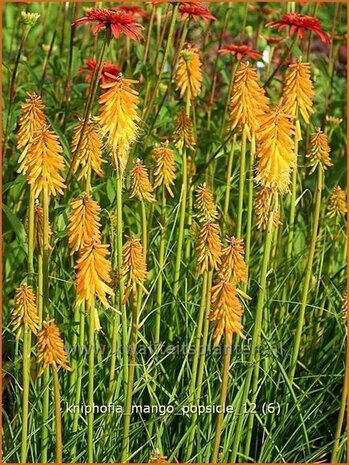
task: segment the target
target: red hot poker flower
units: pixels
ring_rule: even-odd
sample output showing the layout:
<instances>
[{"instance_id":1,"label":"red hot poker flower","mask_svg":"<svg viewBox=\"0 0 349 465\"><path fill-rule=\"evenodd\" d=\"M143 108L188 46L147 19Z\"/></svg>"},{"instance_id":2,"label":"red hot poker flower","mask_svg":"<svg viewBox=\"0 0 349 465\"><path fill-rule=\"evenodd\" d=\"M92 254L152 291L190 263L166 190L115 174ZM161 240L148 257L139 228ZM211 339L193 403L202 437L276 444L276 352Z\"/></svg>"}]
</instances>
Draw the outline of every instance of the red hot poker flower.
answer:
<instances>
[{"instance_id":1,"label":"red hot poker flower","mask_svg":"<svg viewBox=\"0 0 349 465\"><path fill-rule=\"evenodd\" d=\"M221 55L233 54L239 61L244 57L247 57L253 59L257 59L261 57L262 57L262 53L252 49L246 45L236 44L230 44L217 51Z\"/></svg>"},{"instance_id":2,"label":"red hot poker flower","mask_svg":"<svg viewBox=\"0 0 349 465\"><path fill-rule=\"evenodd\" d=\"M289 32L292 38L297 32L301 39L304 37L304 31L311 31L319 36L322 42L327 43L329 42L329 36L321 28L321 24L319 20L314 17L301 14L293 13L288 14L284 14L280 20L276 20L271 22L267 24L268 27L273 28L278 28L278 32L285 28L289 26Z\"/></svg>"},{"instance_id":3,"label":"red hot poker flower","mask_svg":"<svg viewBox=\"0 0 349 465\"><path fill-rule=\"evenodd\" d=\"M100 78L102 84L104 84L113 81L108 75L112 75L117 77L121 71L119 67L112 63L106 60L103 65ZM87 71L87 74L85 78L85 82L89 82L91 80L94 71L97 65L97 61L92 59L86 59L86 65L80 68L77 74L81 74Z\"/></svg>"},{"instance_id":4,"label":"red hot poker flower","mask_svg":"<svg viewBox=\"0 0 349 465\"><path fill-rule=\"evenodd\" d=\"M133 15L126 12L121 9L111 9L93 8L86 12L85 16L77 19L73 21L73 25L76 26L87 23L97 23L92 30L93 34L96 34L102 30L108 28L110 28L112 35L117 39L120 35L124 34L131 39L138 42L140 38L143 38L141 31L143 28L140 24L136 22Z\"/></svg>"},{"instance_id":5,"label":"red hot poker flower","mask_svg":"<svg viewBox=\"0 0 349 465\"><path fill-rule=\"evenodd\" d=\"M210 13L207 7L200 2L194 2L191 3L185 2L180 5L178 11L181 13L183 21L189 17L196 21L201 18L204 22L208 22L210 20L216 20L215 16Z\"/></svg>"}]
</instances>

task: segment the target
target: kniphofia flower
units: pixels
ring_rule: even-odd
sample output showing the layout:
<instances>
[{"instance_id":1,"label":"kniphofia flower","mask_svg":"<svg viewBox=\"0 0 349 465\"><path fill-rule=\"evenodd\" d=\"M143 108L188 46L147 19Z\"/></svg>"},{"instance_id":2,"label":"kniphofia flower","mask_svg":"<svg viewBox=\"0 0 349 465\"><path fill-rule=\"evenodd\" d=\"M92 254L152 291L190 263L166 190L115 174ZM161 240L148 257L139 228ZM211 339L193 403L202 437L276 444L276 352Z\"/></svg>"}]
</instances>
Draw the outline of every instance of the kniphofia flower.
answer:
<instances>
[{"instance_id":1,"label":"kniphofia flower","mask_svg":"<svg viewBox=\"0 0 349 465\"><path fill-rule=\"evenodd\" d=\"M131 236L123 247L123 266L122 273L125 277L125 288L123 300L124 304L128 301L131 294L135 297L137 293L137 286L141 287L145 293L148 293L144 286L147 275L147 268L143 253L143 249L139 239Z\"/></svg>"},{"instance_id":2,"label":"kniphofia flower","mask_svg":"<svg viewBox=\"0 0 349 465\"><path fill-rule=\"evenodd\" d=\"M130 147L136 140L138 129L138 123L140 119L137 113L137 107L139 100L138 94L135 90L131 88L131 84L139 82L138 81L125 79L121 74L116 78L110 75L112 81L101 86L106 90L100 98L99 102L101 106L99 120L101 127L101 137L107 136L107 143L111 149L113 164L123 174L127 161Z\"/></svg>"},{"instance_id":3,"label":"kniphofia flower","mask_svg":"<svg viewBox=\"0 0 349 465\"><path fill-rule=\"evenodd\" d=\"M337 116L326 115L325 119L327 124L334 127L339 126L343 121L343 119L341 118L335 117Z\"/></svg>"},{"instance_id":4,"label":"kniphofia flower","mask_svg":"<svg viewBox=\"0 0 349 465\"><path fill-rule=\"evenodd\" d=\"M219 273L224 276L224 278L236 284L240 283L245 284L247 283L247 269L246 264L244 258L244 244L243 239L227 236L226 239L227 245L223 248L222 253L222 261L221 265L219 269Z\"/></svg>"},{"instance_id":5,"label":"kniphofia flower","mask_svg":"<svg viewBox=\"0 0 349 465\"><path fill-rule=\"evenodd\" d=\"M44 237L43 228L43 209L40 205L36 205L34 209L34 248L38 247L40 255L41 254L43 253L43 235ZM50 224L48 226L48 234L49 238L50 238L52 234L52 230ZM50 243L49 245L49 249L51 249Z\"/></svg>"},{"instance_id":6,"label":"kniphofia flower","mask_svg":"<svg viewBox=\"0 0 349 465\"><path fill-rule=\"evenodd\" d=\"M87 301L91 305L93 305L95 296L97 296L105 307L109 307L107 295L113 296L114 294L113 290L107 284L111 282L110 271L111 273L111 265L107 257L109 253L108 249L108 245L103 245L99 241L93 240L85 245L80 251L80 256L75 267L77 270L76 279L77 297L77 304Z\"/></svg>"},{"instance_id":7,"label":"kniphofia flower","mask_svg":"<svg viewBox=\"0 0 349 465\"><path fill-rule=\"evenodd\" d=\"M186 113L184 108L177 113L176 118L176 126L174 134L175 140L175 145L180 151L184 147L194 149L196 144L193 132L192 123L191 119Z\"/></svg>"},{"instance_id":8,"label":"kniphofia flower","mask_svg":"<svg viewBox=\"0 0 349 465\"><path fill-rule=\"evenodd\" d=\"M152 151L152 156L154 164L154 169L153 173L154 177L154 189L160 186L164 185L171 197L174 197L171 187L174 183L176 177L175 172L175 162L174 153L172 149L168 146L168 141L164 144L156 144Z\"/></svg>"},{"instance_id":9,"label":"kniphofia flower","mask_svg":"<svg viewBox=\"0 0 349 465\"><path fill-rule=\"evenodd\" d=\"M237 128L240 130L245 126L247 132L247 136L249 140L259 127L261 123L261 119L268 110L268 100L263 89L258 85L258 77L256 69L252 67L247 63L240 62L235 74L230 104L231 108L230 119L230 130Z\"/></svg>"},{"instance_id":10,"label":"kniphofia flower","mask_svg":"<svg viewBox=\"0 0 349 465\"><path fill-rule=\"evenodd\" d=\"M278 211L271 211L273 195L276 193L275 189L270 188L266 187L261 187L256 191L254 210L255 208L256 222L257 229L261 229L263 230L267 229L268 224L270 215L273 215L273 227L275 228L281 225L280 215Z\"/></svg>"},{"instance_id":11,"label":"kniphofia flower","mask_svg":"<svg viewBox=\"0 0 349 465\"><path fill-rule=\"evenodd\" d=\"M25 284L16 289L15 294L15 299L14 308L11 315L11 321L14 333L17 331L17 338L20 337L22 331L22 327L29 328L35 335L38 330L38 326L39 322L37 309L35 299L35 294L34 294L31 286Z\"/></svg>"},{"instance_id":12,"label":"kniphofia flower","mask_svg":"<svg viewBox=\"0 0 349 465\"><path fill-rule=\"evenodd\" d=\"M188 46L182 51L181 51L177 69L176 78L177 87L180 91L180 96L183 98L186 94L187 91L191 99L195 97L200 93L202 82L202 76L201 63L198 50L190 45L186 45Z\"/></svg>"},{"instance_id":13,"label":"kniphofia flower","mask_svg":"<svg viewBox=\"0 0 349 465\"><path fill-rule=\"evenodd\" d=\"M201 226L197 241L197 261L198 273L199 275L206 271L210 269L217 269L219 264L221 260L222 246L220 238L220 231L218 225L209 221L207 221Z\"/></svg>"},{"instance_id":14,"label":"kniphofia flower","mask_svg":"<svg viewBox=\"0 0 349 465\"><path fill-rule=\"evenodd\" d=\"M64 166L64 160L62 156L63 150L56 135L51 131L47 125L45 125L33 135L31 142L28 147L27 155L20 165L18 172L26 174L29 184L33 186L35 197L38 197L43 189L47 187L49 194L55 195L62 194L65 187L64 180L60 173Z\"/></svg>"},{"instance_id":15,"label":"kniphofia flower","mask_svg":"<svg viewBox=\"0 0 349 465\"><path fill-rule=\"evenodd\" d=\"M290 173L295 163L294 144L293 139L294 131L294 125L289 116L284 114L279 106L269 111L270 112L263 117L261 126L257 133L258 148L257 153L258 158L257 167L257 175L256 179L259 184L264 187L275 189L282 193L287 192L290 179Z\"/></svg>"},{"instance_id":16,"label":"kniphofia flower","mask_svg":"<svg viewBox=\"0 0 349 465\"><path fill-rule=\"evenodd\" d=\"M67 353L64 348L64 344L58 328L54 323L54 320L43 321L43 329L37 334L38 340L38 354L37 363L42 365L38 373L38 378L42 375L48 366L57 371L61 367L66 370L71 371L69 366Z\"/></svg>"},{"instance_id":17,"label":"kniphofia flower","mask_svg":"<svg viewBox=\"0 0 349 465\"><path fill-rule=\"evenodd\" d=\"M245 339L243 332L243 327L241 323L241 319L243 314L243 309L240 301L238 297L237 290L234 284L220 275L217 283L212 286L211 291L211 311L208 318L213 321L214 327L214 347L218 346L224 333L230 342L233 333L238 334L241 338Z\"/></svg>"},{"instance_id":18,"label":"kniphofia flower","mask_svg":"<svg viewBox=\"0 0 349 465\"><path fill-rule=\"evenodd\" d=\"M299 111L306 123L310 124L310 115L314 112L313 107L313 100L314 92L311 79L310 64L299 61L296 63L292 63L289 65L285 83L284 92L282 100L283 111L287 114L297 117Z\"/></svg>"},{"instance_id":19,"label":"kniphofia flower","mask_svg":"<svg viewBox=\"0 0 349 465\"><path fill-rule=\"evenodd\" d=\"M153 188L149 179L149 175L147 169L141 159L137 159L134 166L130 172L131 187L131 191L130 198L135 197L142 201L152 202L156 200L153 194Z\"/></svg>"},{"instance_id":20,"label":"kniphofia flower","mask_svg":"<svg viewBox=\"0 0 349 465\"><path fill-rule=\"evenodd\" d=\"M92 170L99 176L103 176L102 163L106 163L102 158L102 150L103 144L100 135L100 128L95 118L90 118L87 122L85 126L76 162L73 167L74 173L81 169L78 179L79 180L83 178L86 179L91 173ZM83 120L80 119L79 123L75 129L72 141L72 153L74 153L78 146L83 126Z\"/></svg>"},{"instance_id":21,"label":"kniphofia flower","mask_svg":"<svg viewBox=\"0 0 349 465\"><path fill-rule=\"evenodd\" d=\"M116 65L108 61L105 61L102 68L100 78L101 83L104 84L110 82L111 78L107 75L111 75L117 77L121 72L120 68ZM87 73L85 77L85 82L90 82L98 64L97 60L91 59L86 59L86 65L79 69L78 74Z\"/></svg>"},{"instance_id":22,"label":"kniphofia flower","mask_svg":"<svg viewBox=\"0 0 349 465\"><path fill-rule=\"evenodd\" d=\"M122 35L124 35L137 42L143 37L141 31L144 28L140 24L136 22L134 16L121 9L92 8L87 11L86 15L73 21L73 26L79 26L86 23L96 23L92 30L93 34L96 34L102 30L110 30L113 37L117 39Z\"/></svg>"},{"instance_id":23,"label":"kniphofia flower","mask_svg":"<svg viewBox=\"0 0 349 465\"><path fill-rule=\"evenodd\" d=\"M329 43L329 36L322 30L320 21L314 17L296 13L289 13L283 15L281 19L273 21L267 24L267 27L276 28L280 31L285 28L289 28L289 33L292 38L298 32L299 37L303 39L305 31L310 31L314 33L319 36L322 42Z\"/></svg>"},{"instance_id":24,"label":"kniphofia flower","mask_svg":"<svg viewBox=\"0 0 349 465\"><path fill-rule=\"evenodd\" d=\"M328 207L328 216L331 217L340 217L345 215L347 211L347 206L346 195L345 193L340 186L335 186L337 187L334 187L330 195Z\"/></svg>"},{"instance_id":25,"label":"kniphofia flower","mask_svg":"<svg viewBox=\"0 0 349 465\"><path fill-rule=\"evenodd\" d=\"M331 149L329 145L327 135L323 133L319 127L318 131L311 136L311 148L310 153L305 156L310 159L311 172L312 174L319 165L325 170L330 166L334 165L333 164L330 158L330 153Z\"/></svg>"},{"instance_id":26,"label":"kniphofia flower","mask_svg":"<svg viewBox=\"0 0 349 465\"><path fill-rule=\"evenodd\" d=\"M68 244L72 255L73 254L82 249L84 246L92 241L99 243L101 242L100 231L100 208L97 202L93 200L91 195L87 194L83 194L77 199L71 200L71 214L69 219L68 232L68 238L69 236Z\"/></svg>"},{"instance_id":27,"label":"kniphofia flower","mask_svg":"<svg viewBox=\"0 0 349 465\"><path fill-rule=\"evenodd\" d=\"M208 8L198 1L191 2L187 2L181 3L178 10L181 14L181 18L184 20L190 18L196 21L199 19L203 20L205 22L212 20L216 20L216 18L209 12Z\"/></svg>"},{"instance_id":28,"label":"kniphofia flower","mask_svg":"<svg viewBox=\"0 0 349 465\"><path fill-rule=\"evenodd\" d=\"M230 55L235 56L238 61L239 61L243 58L258 59L262 57L262 53L252 49L246 45L244 44L229 44L218 50L219 55Z\"/></svg>"},{"instance_id":29,"label":"kniphofia flower","mask_svg":"<svg viewBox=\"0 0 349 465\"><path fill-rule=\"evenodd\" d=\"M195 194L195 198L196 202L195 205L197 212L198 218L202 221L215 221L218 217L218 213L217 208L215 204L212 192L208 186L204 183L196 188Z\"/></svg>"},{"instance_id":30,"label":"kniphofia flower","mask_svg":"<svg viewBox=\"0 0 349 465\"><path fill-rule=\"evenodd\" d=\"M27 93L27 98L21 106L21 116L19 122L19 130L17 134L17 148L22 149L30 142L35 132L42 128L46 121L46 117L44 113L44 105L42 101L41 97L35 94ZM22 156L19 162L20 164L22 160Z\"/></svg>"}]
</instances>

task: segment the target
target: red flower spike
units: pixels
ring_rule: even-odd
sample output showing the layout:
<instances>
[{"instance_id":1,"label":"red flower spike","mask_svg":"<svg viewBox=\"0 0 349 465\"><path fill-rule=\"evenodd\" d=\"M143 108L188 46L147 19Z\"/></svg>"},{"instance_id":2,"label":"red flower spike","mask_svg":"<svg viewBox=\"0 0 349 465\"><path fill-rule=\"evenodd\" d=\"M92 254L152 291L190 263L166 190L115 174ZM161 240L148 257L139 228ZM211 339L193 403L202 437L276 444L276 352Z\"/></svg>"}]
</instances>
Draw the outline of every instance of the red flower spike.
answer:
<instances>
[{"instance_id":1,"label":"red flower spike","mask_svg":"<svg viewBox=\"0 0 349 465\"><path fill-rule=\"evenodd\" d=\"M137 42L143 37L140 31L144 28L140 24L136 22L133 15L125 12L121 9L111 9L93 8L86 12L86 16L76 19L73 23L74 26L79 26L86 23L97 23L92 30L93 34L96 34L100 31L109 28L112 34L116 39L123 34Z\"/></svg>"},{"instance_id":2,"label":"red flower spike","mask_svg":"<svg viewBox=\"0 0 349 465\"><path fill-rule=\"evenodd\" d=\"M246 45L232 44L230 44L219 50L217 51L221 55L225 55L230 54L234 56L240 61L243 57L247 57L253 59L257 59L262 57L262 53L252 49Z\"/></svg>"},{"instance_id":3,"label":"red flower spike","mask_svg":"<svg viewBox=\"0 0 349 465\"><path fill-rule=\"evenodd\" d=\"M280 20L273 21L267 24L267 27L274 28L278 28L278 32L285 28L289 26L289 31L291 38L298 32L299 37L303 39L305 30L311 31L319 36L322 42L327 43L330 41L328 34L324 32L321 28L321 24L319 20L314 17L301 14L292 13L283 15Z\"/></svg>"},{"instance_id":4,"label":"red flower spike","mask_svg":"<svg viewBox=\"0 0 349 465\"><path fill-rule=\"evenodd\" d=\"M201 18L205 23L211 20L216 20L216 17L211 14L206 6L205 6L200 2L193 2L191 3L185 2L180 5L178 10L181 14L183 21L189 17L196 21Z\"/></svg>"},{"instance_id":5,"label":"red flower spike","mask_svg":"<svg viewBox=\"0 0 349 465\"><path fill-rule=\"evenodd\" d=\"M106 60L103 65L100 78L101 83L104 84L111 81L110 75L114 76L118 76L121 71L119 67L112 63ZM85 78L85 82L89 82L91 79L94 71L97 65L97 61L92 59L86 59L86 65L80 68L77 74L81 74L87 71L87 74Z\"/></svg>"}]
</instances>

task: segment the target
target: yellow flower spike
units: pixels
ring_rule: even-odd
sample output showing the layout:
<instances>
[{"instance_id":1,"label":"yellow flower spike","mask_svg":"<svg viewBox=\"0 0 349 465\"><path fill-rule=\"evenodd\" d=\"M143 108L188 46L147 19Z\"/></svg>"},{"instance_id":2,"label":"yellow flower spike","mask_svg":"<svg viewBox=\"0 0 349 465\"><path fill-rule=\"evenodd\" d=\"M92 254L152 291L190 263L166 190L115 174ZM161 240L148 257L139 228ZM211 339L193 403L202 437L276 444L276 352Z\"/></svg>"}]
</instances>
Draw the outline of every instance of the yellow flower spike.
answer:
<instances>
[{"instance_id":1,"label":"yellow flower spike","mask_svg":"<svg viewBox=\"0 0 349 465\"><path fill-rule=\"evenodd\" d=\"M72 254L73 254L81 249L88 243L94 241L99 243L101 242L100 233L100 208L97 202L93 200L91 195L87 194L83 194L77 199L71 201L71 214L69 219L68 232L69 239L68 244Z\"/></svg>"},{"instance_id":2,"label":"yellow flower spike","mask_svg":"<svg viewBox=\"0 0 349 465\"><path fill-rule=\"evenodd\" d=\"M284 114L279 105L263 117L262 123L257 133L257 138L258 144L257 155L258 159L257 164L257 174L256 181L263 187L271 188L283 193L287 191L290 180L290 173L295 163L294 144L292 136L294 135L294 125L291 121L288 115Z\"/></svg>"},{"instance_id":3,"label":"yellow flower spike","mask_svg":"<svg viewBox=\"0 0 349 465\"><path fill-rule=\"evenodd\" d=\"M126 79L120 74L116 77L108 73L105 74L111 81L100 86L106 90L99 99L100 107L100 114L98 118L101 128L101 137L107 136L107 143L111 150L113 166L123 175L128 159L129 149L136 140L140 118L137 113L137 108L139 101L138 92L132 89L131 85L139 81Z\"/></svg>"},{"instance_id":4,"label":"yellow flower spike","mask_svg":"<svg viewBox=\"0 0 349 465\"><path fill-rule=\"evenodd\" d=\"M329 145L327 136L323 133L320 127L316 133L312 134L310 144L311 146L310 153L305 156L309 158L311 169L310 173L313 173L319 164L325 171L329 167L333 165L330 157L330 153L331 149Z\"/></svg>"},{"instance_id":5,"label":"yellow flower spike","mask_svg":"<svg viewBox=\"0 0 349 465\"><path fill-rule=\"evenodd\" d=\"M213 195L209 187L204 183L197 187L195 193L195 199L196 201L195 206L197 211L197 215L200 221L215 221L218 217L218 213L217 208L214 201Z\"/></svg>"},{"instance_id":6,"label":"yellow flower spike","mask_svg":"<svg viewBox=\"0 0 349 465\"><path fill-rule=\"evenodd\" d=\"M19 338L21 334L22 326L28 327L34 334L37 334L39 321L37 309L35 299L35 294L34 294L31 286L25 284L16 289L15 294L15 299L14 308L12 312L11 319L13 330L14 332L18 331L16 337Z\"/></svg>"},{"instance_id":7,"label":"yellow flower spike","mask_svg":"<svg viewBox=\"0 0 349 465\"><path fill-rule=\"evenodd\" d=\"M155 198L153 194L153 188L149 179L148 171L141 159L137 159L134 166L130 171L131 187L131 192L130 197L136 197L141 201L154 202Z\"/></svg>"},{"instance_id":8,"label":"yellow flower spike","mask_svg":"<svg viewBox=\"0 0 349 465\"><path fill-rule=\"evenodd\" d=\"M21 106L21 116L19 122L19 130L17 134L17 147L19 150L24 148L31 140L35 132L41 129L46 122L46 117L44 113L44 105L42 101L41 97L35 94L27 93L27 98Z\"/></svg>"},{"instance_id":9,"label":"yellow flower spike","mask_svg":"<svg viewBox=\"0 0 349 465\"><path fill-rule=\"evenodd\" d=\"M337 187L334 187L330 195L328 206L328 216L331 217L339 217L344 216L347 212L347 204L346 195L345 193L340 186L335 186Z\"/></svg>"},{"instance_id":10,"label":"yellow flower spike","mask_svg":"<svg viewBox=\"0 0 349 465\"><path fill-rule=\"evenodd\" d=\"M208 221L203 224L201 228L198 236L197 253L197 261L198 273L199 275L211 269L217 269L219 264L221 260L222 246L219 234L220 233L218 225L209 221Z\"/></svg>"},{"instance_id":11,"label":"yellow flower spike","mask_svg":"<svg viewBox=\"0 0 349 465\"><path fill-rule=\"evenodd\" d=\"M180 150L184 147L189 148L193 150L195 147L196 143L193 132L192 122L190 118L186 113L185 109L183 108L176 114L176 126L174 134L175 144L176 148Z\"/></svg>"},{"instance_id":12,"label":"yellow flower spike","mask_svg":"<svg viewBox=\"0 0 349 465\"><path fill-rule=\"evenodd\" d=\"M176 76L177 87L180 91L181 98L183 98L188 90L189 96L192 99L196 97L200 92L202 83L202 76L201 63L198 50L190 45L187 46L180 54Z\"/></svg>"},{"instance_id":13,"label":"yellow flower spike","mask_svg":"<svg viewBox=\"0 0 349 465\"><path fill-rule=\"evenodd\" d=\"M208 318L214 323L214 347L218 346L224 333L228 336L234 334L238 334L241 338L245 339L243 332L243 327L241 323L241 319L243 314L243 308L239 300L237 290L234 284L220 275L219 275L217 283L212 286L211 291L211 311Z\"/></svg>"},{"instance_id":14,"label":"yellow flower spike","mask_svg":"<svg viewBox=\"0 0 349 465\"><path fill-rule=\"evenodd\" d=\"M172 149L168 147L168 141L167 143L158 145L155 146L152 151L152 156L154 163L154 189L160 186L164 185L171 197L174 197L171 187L174 183L176 177L175 172L175 164L174 153Z\"/></svg>"},{"instance_id":15,"label":"yellow flower spike","mask_svg":"<svg viewBox=\"0 0 349 465\"><path fill-rule=\"evenodd\" d=\"M37 363L42 365L42 366L38 373L39 378L41 376L49 365L56 371L61 367L68 371L72 371L69 366L67 354L64 348L64 344L58 328L54 323L54 320L43 321L43 329L37 334L38 340L38 354Z\"/></svg>"},{"instance_id":16,"label":"yellow flower spike","mask_svg":"<svg viewBox=\"0 0 349 465\"><path fill-rule=\"evenodd\" d=\"M125 289L123 299L123 303L127 303L131 294L135 297L137 290L137 286L138 284L147 295L148 293L144 286L144 282L147 276L147 268L143 253L143 249L139 239L131 236L123 247L123 266L122 273L125 277Z\"/></svg>"},{"instance_id":17,"label":"yellow flower spike","mask_svg":"<svg viewBox=\"0 0 349 465\"><path fill-rule=\"evenodd\" d=\"M226 239L227 245L223 248L222 253L222 263L218 272L225 277L224 278L236 284L242 283L245 284L247 283L247 269L246 264L244 258L244 243L243 239L227 236Z\"/></svg>"}]
</instances>

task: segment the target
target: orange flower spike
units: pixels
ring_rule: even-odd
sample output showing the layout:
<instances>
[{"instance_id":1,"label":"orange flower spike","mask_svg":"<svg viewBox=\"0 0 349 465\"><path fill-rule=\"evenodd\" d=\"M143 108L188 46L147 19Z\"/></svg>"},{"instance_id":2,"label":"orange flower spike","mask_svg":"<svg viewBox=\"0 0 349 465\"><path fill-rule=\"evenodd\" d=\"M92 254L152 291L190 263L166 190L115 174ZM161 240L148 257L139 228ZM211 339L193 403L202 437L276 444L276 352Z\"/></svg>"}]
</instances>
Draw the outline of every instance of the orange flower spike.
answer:
<instances>
[{"instance_id":1,"label":"orange flower spike","mask_svg":"<svg viewBox=\"0 0 349 465\"><path fill-rule=\"evenodd\" d=\"M197 253L197 259L198 273L199 275L206 271L210 269L217 269L219 264L221 260L222 246L219 234L219 229L218 225L207 221L202 226L200 230L198 238Z\"/></svg>"},{"instance_id":2,"label":"orange flower spike","mask_svg":"<svg viewBox=\"0 0 349 465\"><path fill-rule=\"evenodd\" d=\"M198 50L190 45L188 45L186 49L185 49L180 53L180 57L178 63L176 78L177 85L177 89L179 89L181 98L183 98L188 90L190 99L194 99L200 92L202 83L202 76L201 63Z\"/></svg>"},{"instance_id":3,"label":"orange flower spike","mask_svg":"<svg viewBox=\"0 0 349 465\"><path fill-rule=\"evenodd\" d=\"M54 320L43 321L43 329L37 334L38 340L38 350L39 354L36 362L43 365L42 366L38 373L38 377L41 376L49 365L56 371L61 367L68 371L72 371L69 366L67 353L64 348L64 344L59 331L58 327L54 324Z\"/></svg>"},{"instance_id":4,"label":"orange flower spike","mask_svg":"<svg viewBox=\"0 0 349 465\"><path fill-rule=\"evenodd\" d=\"M56 135L52 132L46 124L40 130L35 133L29 146L26 158L22 163L18 171L20 173L25 173L29 184L33 186L35 197L38 197L44 187L48 189L49 194L53 195L62 194L65 188L64 180L59 172L63 170L64 166L64 160L62 154L63 150Z\"/></svg>"},{"instance_id":5,"label":"orange flower spike","mask_svg":"<svg viewBox=\"0 0 349 465\"><path fill-rule=\"evenodd\" d=\"M284 89L284 93L282 101L283 110L285 113L297 117L298 109L307 125L310 123L310 115L314 113L313 104L313 100L314 92L310 72L310 64L299 62L290 64L289 66Z\"/></svg>"},{"instance_id":6,"label":"orange flower spike","mask_svg":"<svg viewBox=\"0 0 349 465\"><path fill-rule=\"evenodd\" d=\"M78 154L78 159L73 168L75 173L81 165L81 171L78 177L78 180L85 179L87 178L89 171L93 170L98 176L103 176L102 163L106 163L106 161L102 159L102 146L103 146L101 138L99 134L100 129L95 119L90 119L86 124L80 148ZM80 138L83 122L81 119L75 130L72 141L72 153L76 151Z\"/></svg>"},{"instance_id":7,"label":"orange flower spike","mask_svg":"<svg viewBox=\"0 0 349 465\"><path fill-rule=\"evenodd\" d=\"M176 177L175 172L175 162L174 153L172 149L168 147L168 143L165 144L157 145L153 148L152 152L152 156L154 163L154 189L160 186L164 185L171 197L174 197L171 187L174 183Z\"/></svg>"},{"instance_id":8,"label":"orange flower spike","mask_svg":"<svg viewBox=\"0 0 349 465\"><path fill-rule=\"evenodd\" d=\"M241 323L241 319L243 314L243 308L239 300L236 288L234 284L220 275L217 284L213 285L211 289L211 311L208 318L214 323L214 346L217 347L224 333L230 338L233 333L238 334L241 338L245 339L243 332L243 327Z\"/></svg>"},{"instance_id":9,"label":"orange flower spike","mask_svg":"<svg viewBox=\"0 0 349 465\"><path fill-rule=\"evenodd\" d=\"M101 126L101 137L107 136L107 143L111 149L112 153L112 160L115 167L123 173L127 163L129 149L136 140L140 118L137 113L137 108L139 101L138 92L131 88L131 84L139 82L134 80L130 80L123 78L121 74L117 77L106 73L111 82L106 83L100 86L106 90L99 99L100 107L100 114L98 119Z\"/></svg>"},{"instance_id":10,"label":"orange flower spike","mask_svg":"<svg viewBox=\"0 0 349 465\"><path fill-rule=\"evenodd\" d=\"M319 130L311 136L311 148L310 153L305 156L310 159L311 172L309 173L313 173L319 164L325 171L329 167L333 165L330 157L330 153L331 149L329 145L327 136L323 133L321 129L317 129Z\"/></svg>"},{"instance_id":11,"label":"orange flower spike","mask_svg":"<svg viewBox=\"0 0 349 465\"><path fill-rule=\"evenodd\" d=\"M287 192L290 179L290 174L295 162L293 135L295 131L294 126L289 117L282 112L280 107L276 107L263 117L261 126L257 133L258 148L257 153L258 159L256 180L261 186L277 190L282 193Z\"/></svg>"},{"instance_id":12,"label":"orange flower spike","mask_svg":"<svg viewBox=\"0 0 349 465\"><path fill-rule=\"evenodd\" d=\"M222 256L222 263L218 272L223 275L225 279L230 280L235 284L241 283L246 284L247 282L247 269L246 264L244 258L244 244L243 239L240 239L233 237L226 236L227 246L223 247Z\"/></svg>"},{"instance_id":13,"label":"orange flower spike","mask_svg":"<svg viewBox=\"0 0 349 465\"><path fill-rule=\"evenodd\" d=\"M268 100L263 89L258 85L258 77L256 69L248 63L239 62L239 65L236 71L233 86L230 103L231 112L230 113L230 130L238 128L240 131L245 124L248 139L251 140L252 134L257 131L261 123L262 118L268 111Z\"/></svg>"},{"instance_id":14,"label":"orange flower spike","mask_svg":"<svg viewBox=\"0 0 349 465\"><path fill-rule=\"evenodd\" d=\"M131 293L135 296L137 292L137 285L141 287L146 294L148 293L144 286L144 282L147 276L147 268L143 253L143 249L139 239L131 236L124 246L123 251L123 274L125 277L125 291L123 299L124 304L128 302Z\"/></svg>"},{"instance_id":15,"label":"orange flower spike","mask_svg":"<svg viewBox=\"0 0 349 465\"><path fill-rule=\"evenodd\" d=\"M40 96L39 96L34 93L33 94L27 93L28 98L26 100L21 106L21 116L19 122L19 130L17 136L17 148L22 149L30 142L35 132L41 129L46 122L46 117L44 113L44 105Z\"/></svg>"},{"instance_id":16,"label":"orange flower spike","mask_svg":"<svg viewBox=\"0 0 349 465\"><path fill-rule=\"evenodd\" d=\"M77 270L76 278L77 294L77 303L80 304L85 300L91 305L96 295L107 309L110 306L107 299L107 295L113 296L114 292L108 285L111 281L110 273L111 271L111 265L107 258L108 253L108 245L103 245L96 241L91 241L82 248L80 252L80 256L75 267Z\"/></svg>"},{"instance_id":17,"label":"orange flower spike","mask_svg":"<svg viewBox=\"0 0 349 465\"><path fill-rule=\"evenodd\" d=\"M197 215L202 222L207 220L212 221L218 219L218 213L217 208L214 201L213 195L206 183L204 183L197 187L195 193Z\"/></svg>"},{"instance_id":18,"label":"orange flower spike","mask_svg":"<svg viewBox=\"0 0 349 465\"><path fill-rule=\"evenodd\" d=\"M131 184L131 193L130 197L136 197L141 201L154 202L156 197L152 194L153 188L150 182L148 172L141 159L137 159L134 166L130 172Z\"/></svg>"},{"instance_id":19,"label":"orange flower spike","mask_svg":"<svg viewBox=\"0 0 349 465\"><path fill-rule=\"evenodd\" d=\"M273 189L265 187L261 187L256 191L255 201L256 223L257 229L266 230L268 223L270 213L273 215L273 227L276 228L282 224L280 219L280 215L278 211L271 212L271 203L273 194L275 193Z\"/></svg>"},{"instance_id":20,"label":"orange flower spike","mask_svg":"<svg viewBox=\"0 0 349 465\"><path fill-rule=\"evenodd\" d=\"M332 191L329 199L328 210L328 216L331 217L339 217L344 216L347 212L347 206L346 195L344 191L342 190L340 186L335 186Z\"/></svg>"},{"instance_id":21,"label":"orange flower spike","mask_svg":"<svg viewBox=\"0 0 349 465\"><path fill-rule=\"evenodd\" d=\"M93 200L91 195L87 194L84 194L77 199L71 201L71 207L72 211L69 219L68 232L69 239L68 244L72 255L76 252L92 241L101 242L100 231L101 224L100 223L100 208L97 202Z\"/></svg>"},{"instance_id":22,"label":"orange flower spike","mask_svg":"<svg viewBox=\"0 0 349 465\"><path fill-rule=\"evenodd\" d=\"M15 294L15 302L11 317L11 321L13 328L14 332L18 331L17 334L17 338L20 337L22 325L29 328L35 335L38 330L38 326L39 322L37 309L35 299L35 294L34 294L31 286L25 284L16 289Z\"/></svg>"},{"instance_id":23,"label":"orange flower spike","mask_svg":"<svg viewBox=\"0 0 349 465\"><path fill-rule=\"evenodd\" d=\"M196 143L193 132L192 122L190 118L186 113L184 108L177 113L176 117L175 140L175 145L177 149L182 150L184 146L191 149L195 148Z\"/></svg>"}]
</instances>

